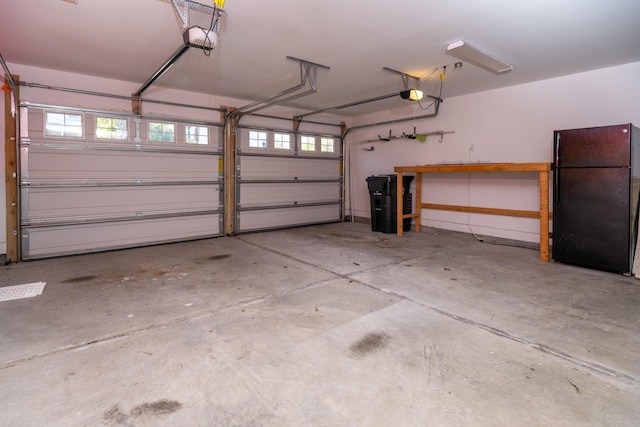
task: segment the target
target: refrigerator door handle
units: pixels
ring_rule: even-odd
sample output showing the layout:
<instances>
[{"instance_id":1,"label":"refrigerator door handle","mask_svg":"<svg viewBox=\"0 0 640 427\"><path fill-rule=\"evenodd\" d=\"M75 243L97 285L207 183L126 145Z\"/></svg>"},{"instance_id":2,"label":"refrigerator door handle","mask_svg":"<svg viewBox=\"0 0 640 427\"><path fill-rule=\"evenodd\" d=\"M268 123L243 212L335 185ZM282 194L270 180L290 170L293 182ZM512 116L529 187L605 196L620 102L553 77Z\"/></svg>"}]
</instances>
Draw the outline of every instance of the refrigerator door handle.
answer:
<instances>
[{"instance_id":1,"label":"refrigerator door handle","mask_svg":"<svg viewBox=\"0 0 640 427\"><path fill-rule=\"evenodd\" d=\"M560 136L561 135L557 134L555 144L555 166L553 175L554 177L554 200L557 204L559 201L559 189L560 167Z\"/></svg>"}]
</instances>

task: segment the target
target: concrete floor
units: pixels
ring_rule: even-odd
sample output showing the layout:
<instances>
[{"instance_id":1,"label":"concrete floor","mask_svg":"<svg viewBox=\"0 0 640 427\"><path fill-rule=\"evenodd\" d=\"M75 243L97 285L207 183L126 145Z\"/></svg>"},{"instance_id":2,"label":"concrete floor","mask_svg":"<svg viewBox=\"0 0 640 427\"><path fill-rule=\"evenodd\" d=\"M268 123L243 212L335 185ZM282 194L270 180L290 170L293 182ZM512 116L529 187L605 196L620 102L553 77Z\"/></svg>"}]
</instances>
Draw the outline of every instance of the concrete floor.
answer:
<instances>
[{"instance_id":1,"label":"concrete floor","mask_svg":"<svg viewBox=\"0 0 640 427\"><path fill-rule=\"evenodd\" d=\"M402 237L372 232L366 224L334 224L97 254L28 262L0 267L2 286L47 281L44 293L39 297L0 303L0 426L594 426L640 426L640 281L629 277L552 263L540 263L537 251L478 242L471 235L430 229Z\"/></svg>"}]
</instances>

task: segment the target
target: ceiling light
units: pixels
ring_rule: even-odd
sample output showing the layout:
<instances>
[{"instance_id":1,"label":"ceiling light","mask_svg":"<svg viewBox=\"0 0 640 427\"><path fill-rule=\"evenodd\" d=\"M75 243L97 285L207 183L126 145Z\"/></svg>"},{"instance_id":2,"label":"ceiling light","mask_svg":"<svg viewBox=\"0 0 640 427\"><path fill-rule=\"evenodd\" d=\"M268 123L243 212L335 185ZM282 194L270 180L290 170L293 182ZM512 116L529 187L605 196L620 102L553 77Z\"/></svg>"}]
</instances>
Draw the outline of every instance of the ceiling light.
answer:
<instances>
[{"instance_id":1,"label":"ceiling light","mask_svg":"<svg viewBox=\"0 0 640 427\"><path fill-rule=\"evenodd\" d=\"M400 96L404 99L406 99L414 101L418 101L422 99L423 97L423 91L416 89L408 89L410 90L405 90L401 92L400 91Z\"/></svg>"},{"instance_id":2,"label":"ceiling light","mask_svg":"<svg viewBox=\"0 0 640 427\"><path fill-rule=\"evenodd\" d=\"M448 45L446 49L446 53L454 57L472 64L496 74L507 72L513 69L513 65L512 65L497 57L488 53L485 51L474 46L463 40L459 40Z\"/></svg>"}]
</instances>

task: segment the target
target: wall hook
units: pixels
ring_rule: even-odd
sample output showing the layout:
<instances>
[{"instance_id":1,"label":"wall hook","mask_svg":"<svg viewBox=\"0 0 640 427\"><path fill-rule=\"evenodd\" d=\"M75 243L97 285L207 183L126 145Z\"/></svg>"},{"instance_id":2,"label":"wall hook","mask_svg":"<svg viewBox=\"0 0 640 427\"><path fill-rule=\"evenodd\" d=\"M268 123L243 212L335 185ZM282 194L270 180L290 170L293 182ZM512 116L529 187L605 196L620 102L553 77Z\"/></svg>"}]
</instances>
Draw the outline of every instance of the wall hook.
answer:
<instances>
[{"instance_id":1,"label":"wall hook","mask_svg":"<svg viewBox=\"0 0 640 427\"><path fill-rule=\"evenodd\" d=\"M416 139L417 136L416 131L416 127L414 126L412 134L407 134L403 132L402 136L409 139Z\"/></svg>"},{"instance_id":2,"label":"wall hook","mask_svg":"<svg viewBox=\"0 0 640 427\"><path fill-rule=\"evenodd\" d=\"M393 131L389 130L389 136L385 138L384 138L379 135L378 134L378 139L382 141L390 141L392 139L396 139L394 138L396 137L392 136L392 132Z\"/></svg>"}]
</instances>

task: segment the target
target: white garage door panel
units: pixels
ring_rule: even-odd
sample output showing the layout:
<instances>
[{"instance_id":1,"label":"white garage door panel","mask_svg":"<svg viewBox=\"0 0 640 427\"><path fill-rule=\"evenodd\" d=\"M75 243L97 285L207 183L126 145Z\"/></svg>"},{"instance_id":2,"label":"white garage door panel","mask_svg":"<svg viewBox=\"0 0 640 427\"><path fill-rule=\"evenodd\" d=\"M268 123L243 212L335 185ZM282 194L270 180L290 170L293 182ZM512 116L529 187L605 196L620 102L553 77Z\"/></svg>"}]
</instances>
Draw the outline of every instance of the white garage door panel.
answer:
<instances>
[{"instance_id":1,"label":"white garage door panel","mask_svg":"<svg viewBox=\"0 0 640 427\"><path fill-rule=\"evenodd\" d=\"M219 215L204 215L150 220L138 220L112 223L24 229L23 233L28 234L28 244L23 246L23 259L29 259L86 252L90 252L156 243L176 241L219 235Z\"/></svg>"},{"instance_id":2,"label":"white garage door panel","mask_svg":"<svg viewBox=\"0 0 640 427\"><path fill-rule=\"evenodd\" d=\"M299 203L320 202L336 201L340 200L340 183L298 183L276 184L254 184L244 183L241 188L240 201L240 206L263 206Z\"/></svg>"},{"instance_id":3,"label":"white garage door panel","mask_svg":"<svg viewBox=\"0 0 640 427\"><path fill-rule=\"evenodd\" d=\"M104 151L100 150L56 149L30 146L28 157L28 167L27 176L23 173L22 177L32 180L43 179L52 180L59 179L90 180L135 179L158 181L163 180L213 180L218 178L218 167L217 156L213 155L178 153L159 153L140 151Z\"/></svg>"},{"instance_id":4,"label":"white garage door panel","mask_svg":"<svg viewBox=\"0 0 640 427\"><path fill-rule=\"evenodd\" d=\"M45 221L63 221L75 218L99 218L137 214L161 214L218 210L220 202L219 189L217 185L177 185L173 186L145 186L120 188L115 187L79 188L28 188L26 197L22 196L23 214L23 220L30 223Z\"/></svg>"},{"instance_id":5,"label":"white garage door panel","mask_svg":"<svg viewBox=\"0 0 640 427\"><path fill-rule=\"evenodd\" d=\"M246 211L240 213L240 228L244 231L251 231L274 228L336 221L340 219L340 205L335 205L282 209L278 209L254 211Z\"/></svg>"},{"instance_id":6,"label":"white garage door panel","mask_svg":"<svg viewBox=\"0 0 640 427\"><path fill-rule=\"evenodd\" d=\"M287 158L276 158L247 156L243 156L241 160L241 168L240 175L242 179L252 179L256 178L267 179L293 179L297 177L301 179L334 179L340 176L340 159L334 159L329 160L325 159Z\"/></svg>"},{"instance_id":7,"label":"white garage door panel","mask_svg":"<svg viewBox=\"0 0 640 427\"><path fill-rule=\"evenodd\" d=\"M340 136L335 135L262 128L241 128L239 136L240 149L237 154L236 217L236 231L245 232L340 221L342 217L343 190L341 146L342 142Z\"/></svg>"},{"instance_id":8,"label":"white garage door panel","mask_svg":"<svg viewBox=\"0 0 640 427\"><path fill-rule=\"evenodd\" d=\"M220 169L224 159L219 143L221 132L219 123L192 122L177 118L151 118L86 109L45 106L25 103L21 105L21 139L20 143L21 253L23 259L31 259L217 236L223 235L224 199L224 179ZM120 124L127 123L127 132L123 139L100 139L97 130L98 118L117 117ZM169 124L160 139L172 142L152 141L148 130L152 121ZM58 136L44 135L46 116L52 120L45 126ZM192 125L198 130L196 140L191 135ZM77 133L77 123L81 123L82 129ZM102 131L111 129L103 126Z\"/></svg>"}]
</instances>

